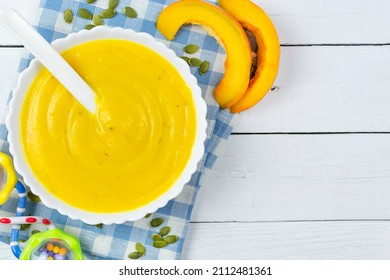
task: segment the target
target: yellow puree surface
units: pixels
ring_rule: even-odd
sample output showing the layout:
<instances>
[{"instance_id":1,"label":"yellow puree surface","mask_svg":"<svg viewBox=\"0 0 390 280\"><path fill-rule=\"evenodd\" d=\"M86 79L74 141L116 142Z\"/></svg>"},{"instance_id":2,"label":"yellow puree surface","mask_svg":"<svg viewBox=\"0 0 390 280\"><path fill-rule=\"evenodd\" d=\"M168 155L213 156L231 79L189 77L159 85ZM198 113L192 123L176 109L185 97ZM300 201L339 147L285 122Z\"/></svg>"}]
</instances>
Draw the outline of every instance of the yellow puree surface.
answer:
<instances>
[{"instance_id":1,"label":"yellow puree surface","mask_svg":"<svg viewBox=\"0 0 390 280\"><path fill-rule=\"evenodd\" d=\"M143 46L123 40L106 39L87 43L71 48L62 54L65 58L96 92L98 108L95 116L87 112L47 70L43 69L34 80L26 96L21 115L21 139L25 155L34 173L47 190L58 198L78 208L95 212L118 212L138 208L150 202L168 190L181 173L189 159L194 142L196 125L195 110L190 89L174 67L157 53Z\"/></svg>"}]
</instances>

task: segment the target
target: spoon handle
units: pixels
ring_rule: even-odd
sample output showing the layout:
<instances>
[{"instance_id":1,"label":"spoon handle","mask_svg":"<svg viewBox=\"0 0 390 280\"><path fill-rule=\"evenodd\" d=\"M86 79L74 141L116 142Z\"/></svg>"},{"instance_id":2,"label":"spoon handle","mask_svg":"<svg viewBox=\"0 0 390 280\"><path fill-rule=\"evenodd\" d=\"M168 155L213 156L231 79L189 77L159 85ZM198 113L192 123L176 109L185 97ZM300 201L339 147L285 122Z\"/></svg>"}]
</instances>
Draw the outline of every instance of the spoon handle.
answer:
<instances>
[{"instance_id":1,"label":"spoon handle","mask_svg":"<svg viewBox=\"0 0 390 280\"><path fill-rule=\"evenodd\" d=\"M89 86L62 57L17 11L10 9L4 13L0 19L0 22L15 36L21 41L24 45L52 74L84 107L92 113L95 113L96 107L95 94Z\"/></svg>"}]
</instances>

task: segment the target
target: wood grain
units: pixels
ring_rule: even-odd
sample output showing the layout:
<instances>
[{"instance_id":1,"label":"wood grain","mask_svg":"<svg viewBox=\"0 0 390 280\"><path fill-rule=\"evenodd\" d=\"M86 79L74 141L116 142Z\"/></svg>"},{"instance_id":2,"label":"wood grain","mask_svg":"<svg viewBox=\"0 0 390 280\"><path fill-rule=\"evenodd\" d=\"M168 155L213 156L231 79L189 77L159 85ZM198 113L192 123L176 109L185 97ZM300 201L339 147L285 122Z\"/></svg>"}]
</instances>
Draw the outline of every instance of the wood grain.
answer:
<instances>
[{"instance_id":1,"label":"wood grain","mask_svg":"<svg viewBox=\"0 0 390 280\"><path fill-rule=\"evenodd\" d=\"M294 47L282 48L281 63L278 77L275 83L279 90L270 93L253 108L242 113L239 121L235 127L235 132L323 132L390 131L390 115L388 114L390 106L390 80L386 77L390 71L390 46L372 47Z\"/></svg>"},{"instance_id":2,"label":"wood grain","mask_svg":"<svg viewBox=\"0 0 390 280\"><path fill-rule=\"evenodd\" d=\"M13 87L16 83L17 71L21 57L25 54L25 50L21 48L0 48L0 59L1 63L0 68L0 90L1 96L0 98L4 96L4 95L8 95L9 92Z\"/></svg>"},{"instance_id":3,"label":"wood grain","mask_svg":"<svg viewBox=\"0 0 390 280\"><path fill-rule=\"evenodd\" d=\"M240 115L234 132L259 135L233 135L228 141L211 174L204 179L195 206L183 253L183 259L390 259L390 241L390 183L390 118L387 111L390 106L390 83L387 77L390 69L390 2L385 0L323 0L253 0L269 14L278 31L282 47L281 67L276 84L278 90L270 94L256 107ZM21 44L0 27L0 98L6 98L15 81L15 73L24 49L11 47ZM37 15L39 0L0 0L0 13L7 8L15 8L32 23ZM0 243L0 259L14 259L7 244ZM372 132L368 134L329 134L327 133ZM4 120L6 113L3 109L0 113L0 121ZM275 135L261 133L281 133Z\"/></svg>"},{"instance_id":4,"label":"wood grain","mask_svg":"<svg viewBox=\"0 0 390 280\"><path fill-rule=\"evenodd\" d=\"M11 0L13 1L5 0L0 0L0 15L8 9L13 8L17 10L30 24L35 24L36 18L38 14L39 4L39 0ZM0 24L0 46L9 45L21 45L21 43L18 39L14 37Z\"/></svg>"},{"instance_id":5,"label":"wood grain","mask_svg":"<svg viewBox=\"0 0 390 280\"><path fill-rule=\"evenodd\" d=\"M253 0L269 14L274 23L279 34L280 40L282 44L363 44L367 43L371 44L386 43L390 43L390 35L388 31L388 27L390 22L390 1L376 0L369 1L363 0L328 0L324 1L316 0Z\"/></svg>"},{"instance_id":6,"label":"wood grain","mask_svg":"<svg viewBox=\"0 0 390 280\"><path fill-rule=\"evenodd\" d=\"M380 47L292 47L282 48L282 57L280 69L276 84L279 90L269 94L255 107L240 114L239 120L233 131L248 133L275 132L357 132L390 132L390 116L388 112L390 105L390 80L386 77L390 71L390 45ZM0 75L5 78L0 80L0 90L8 90L22 51L20 49L0 48L0 61L5 61L9 67L0 67Z\"/></svg>"},{"instance_id":7,"label":"wood grain","mask_svg":"<svg viewBox=\"0 0 390 280\"><path fill-rule=\"evenodd\" d=\"M201 222L224 221L277 221L300 220L353 219L390 219L390 170L389 166L390 150L390 134L385 134L353 135L239 135L231 136L211 173L203 180L191 220Z\"/></svg>"},{"instance_id":8,"label":"wood grain","mask_svg":"<svg viewBox=\"0 0 390 280\"><path fill-rule=\"evenodd\" d=\"M191 224L183 250L182 259L252 259L257 260L264 259L273 260L277 259L320 260L352 260L356 259L369 260L390 259L390 221L369 222L360 221L341 222L304 222L282 223L239 223Z\"/></svg>"},{"instance_id":9,"label":"wood grain","mask_svg":"<svg viewBox=\"0 0 390 280\"><path fill-rule=\"evenodd\" d=\"M369 260L390 259L390 221L349 221L327 222L311 222L271 223L191 223L183 250L182 259L220 260L251 259L256 260L265 259L272 260L283 259L318 260L322 259L341 260L352 260L356 259ZM8 245L0 242L0 260L15 260Z\"/></svg>"},{"instance_id":10,"label":"wood grain","mask_svg":"<svg viewBox=\"0 0 390 280\"><path fill-rule=\"evenodd\" d=\"M25 52L24 49L18 49L0 48L0 100L1 104L6 104L8 99L9 94L12 88L16 85L17 71L20 59ZM8 112L8 108L3 108L0 111L0 122L5 124L6 117Z\"/></svg>"},{"instance_id":11,"label":"wood grain","mask_svg":"<svg viewBox=\"0 0 390 280\"><path fill-rule=\"evenodd\" d=\"M279 34L281 44L373 44L390 43L390 34L387 29L390 24L390 1L374 0L370 1L364 0L329 0L325 1L315 0L254 0L252 1L261 6L269 15L273 21ZM30 22L34 22L37 13L39 0L12 0L14 1L1 0L1 9L12 7L20 11ZM0 28L0 45L20 44L17 40L9 36L6 36L6 32Z\"/></svg>"}]
</instances>

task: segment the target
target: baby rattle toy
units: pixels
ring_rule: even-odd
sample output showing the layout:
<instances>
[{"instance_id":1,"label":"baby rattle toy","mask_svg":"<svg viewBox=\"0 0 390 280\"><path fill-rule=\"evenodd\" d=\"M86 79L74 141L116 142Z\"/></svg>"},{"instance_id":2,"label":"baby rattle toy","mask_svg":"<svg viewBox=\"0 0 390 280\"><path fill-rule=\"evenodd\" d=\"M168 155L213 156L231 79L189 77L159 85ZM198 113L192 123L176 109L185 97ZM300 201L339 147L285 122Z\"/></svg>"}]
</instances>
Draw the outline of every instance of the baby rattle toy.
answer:
<instances>
[{"instance_id":1,"label":"baby rattle toy","mask_svg":"<svg viewBox=\"0 0 390 280\"><path fill-rule=\"evenodd\" d=\"M0 217L0 224L12 225L10 244L12 252L16 258L23 260L32 260L36 259L43 260L80 260L84 259L79 241L73 236L68 234L54 226L49 219L35 216L23 216L26 209L27 195L25 187L18 179L12 163L12 159L4 153L0 153L0 205L4 204L8 199L13 189L16 188L19 197L17 206L16 217ZM37 233L31 236L22 250L20 247L19 240L19 232L21 224L44 224L49 230Z\"/></svg>"}]
</instances>

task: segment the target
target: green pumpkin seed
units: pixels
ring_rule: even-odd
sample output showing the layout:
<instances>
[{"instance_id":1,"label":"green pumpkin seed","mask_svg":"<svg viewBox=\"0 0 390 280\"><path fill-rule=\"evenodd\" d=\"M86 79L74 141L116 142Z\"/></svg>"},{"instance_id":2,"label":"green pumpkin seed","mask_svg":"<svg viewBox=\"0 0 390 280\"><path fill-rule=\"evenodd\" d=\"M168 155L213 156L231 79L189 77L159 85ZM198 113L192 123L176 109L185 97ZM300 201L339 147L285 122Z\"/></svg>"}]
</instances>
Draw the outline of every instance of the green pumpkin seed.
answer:
<instances>
[{"instance_id":1,"label":"green pumpkin seed","mask_svg":"<svg viewBox=\"0 0 390 280\"><path fill-rule=\"evenodd\" d=\"M153 240L154 241L163 241L163 239L161 235L157 234L152 234L151 237Z\"/></svg>"},{"instance_id":2,"label":"green pumpkin seed","mask_svg":"<svg viewBox=\"0 0 390 280\"><path fill-rule=\"evenodd\" d=\"M87 0L85 1L89 4L91 4L97 1L95 0Z\"/></svg>"},{"instance_id":3,"label":"green pumpkin seed","mask_svg":"<svg viewBox=\"0 0 390 280\"><path fill-rule=\"evenodd\" d=\"M177 236L171 235L166 237L165 236L164 241L168 244L172 244L178 241L179 239L179 237Z\"/></svg>"},{"instance_id":4,"label":"green pumpkin seed","mask_svg":"<svg viewBox=\"0 0 390 280\"><path fill-rule=\"evenodd\" d=\"M100 224L97 224L94 226L100 229L102 229L103 225L101 222Z\"/></svg>"},{"instance_id":5,"label":"green pumpkin seed","mask_svg":"<svg viewBox=\"0 0 390 280\"><path fill-rule=\"evenodd\" d=\"M73 14L71 10L70 9L66 9L64 12L64 19L66 23L71 23L73 20Z\"/></svg>"},{"instance_id":6,"label":"green pumpkin seed","mask_svg":"<svg viewBox=\"0 0 390 280\"><path fill-rule=\"evenodd\" d=\"M150 225L153 227L157 227L161 225L164 221L162 218L156 218L150 221Z\"/></svg>"},{"instance_id":7,"label":"green pumpkin seed","mask_svg":"<svg viewBox=\"0 0 390 280\"><path fill-rule=\"evenodd\" d=\"M23 243L27 241L24 239L19 239L19 242Z\"/></svg>"},{"instance_id":8,"label":"green pumpkin seed","mask_svg":"<svg viewBox=\"0 0 390 280\"><path fill-rule=\"evenodd\" d=\"M82 18L87 19L92 19L92 13L86 9L82 8L81 7L78 11L78 15Z\"/></svg>"},{"instance_id":9,"label":"green pumpkin seed","mask_svg":"<svg viewBox=\"0 0 390 280\"><path fill-rule=\"evenodd\" d=\"M95 25L91 24L87 24L87 26L86 24L84 28L87 30L90 30L94 28L95 27L97 27Z\"/></svg>"},{"instance_id":10,"label":"green pumpkin seed","mask_svg":"<svg viewBox=\"0 0 390 280\"><path fill-rule=\"evenodd\" d=\"M100 16L103 18L112 18L116 13L117 12L113 9L107 8L109 9L106 9L102 11L101 10Z\"/></svg>"},{"instance_id":11,"label":"green pumpkin seed","mask_svg":"<svg viewBox=\"0 0 390 280\"><path fill-rule=\"evenodd\" d=\"M148 218L153 214L149 213L146 215L145 214L145 218Z\"/></svg>"},{"instance_id":12,"label":"green pumpkin seed","mask_svg":"<svg viewBox=\"0 0 390 280\"><path fill-rule=\"evenodd\" d=\"M20 230L23 231L31 227L31 224L23 224L20 226Z\"/></svg>"},{"instance_id":13,"label":"green pumpkin seed","mask_svg":"<svg viewBox=\"0 0 390 280\"><path fill-rule=\"evenodd\" d=\"M165 241L154 241L153 243L153 247L158 248L162 248L168 245L167 244Z\"/></svg>"},{"instance_id":14,"label":"green pumpkin seed","mask_svg":"<svg viewBox=\"0 0 390 280\"><path fill-rule=\"evenodd\" d=\"M139 259L142 255L141 253L137 252L133 252L129 254L128 257L128 258L133 259Z\"/></svg>"},{"instance_id":15,"label":"green pumpkin seed","mask_svg":"<svg viewBox=\"0 0 390 280\"><path fill-rule=\"evenodd\" d=\"M159 233L160 233L161 236L165 236L168 235L171 229L169 226L164 226L166 227L161 228Z\"/></svg>"},{"instance_id":16,"label":"green pumpkin seed","mask_svg":"<svg viewBox=\"0 0 390 280\"><path fill-rule=\"evenodd\" d=\"M124 9L124 13L127 17L131 18L135 18L137 17L137 13L133 8L129 7L125 7Z\"/></svg>"},{"instance_id":17,"label":"green pumpkin seed","mask_svg":"<svg viewBox=\"0 0 390 280\"><path fill-rule=\"evenodd\" d=\"M30 191L28 191L27 194L28 198L33 202L39 202L42 200L39 198L40 197L34 194Z\"/></svg>"},{"instance_id":18,"label":"green pumpkin seed","mask_svg":"<svg viewBox=\"0 0 390 280\"><path fill-rule=\"evenodd\" d=\"M105 24L104 23L102 19L99 15L93 15L93 19L92 20L95 26L101 25Z\"/></svg>"},{"instance_id":19,"label":"green pumpkin seed","mask_svg":"<svg viewBox=\"0 0 390 280\"><path fill-rule=\"evenodd\" d=\"M203 75L207 73L209 69L210 63L207 61L203 61L201 65L200 64L199 73L201 75Z\"/></svg>"},{"instance_id":20,"label":"green pumpkin seed","mask_svg":"<svg viewBox=\"0 0 390 280\"><path fill-rule=\"evenodd\" d=\"M200 48L196 45L194 44L190 44L184 47L184 51L189 54L193 54L197 52L199 49Z\"/></svg>"},{"instance_id":21,"label":"green pumpkin seed","mask_svg":"<svg viewBox=\"0 0 390 280\"><path fill-rule=\"evenodd\" d=\"M119 2L119 0L110 0L108 6L110 9L115 9L117 6Z\"/></svg>"},{"instance_id":22,"label":"green pumpkin seed","mask_svg":"<svg viewBox=\"0 0 390 280\"><path fill-rule=\"evenodd\" d=\"M146 251L144 246L140 243L136 243L135 247L137 252L139 252L142 256L146 254L145 253Z\"/></svg>"},{"instance_id":23,"label":"green pumpkin seed","mask_svg":"<svg viewBox=\"0 0 390 280\"><path fill-rule=\"evenodd\" d=\"M31 233L31 235L33 235L40 232L39 230L32 230Z\"/></svg>"},{"instance_id":24,"label":"green pumpkin seed","mask_svg":"<svg viewBox=\"0 0 390 280\"><path fill-rule=\"evenodd\" d=\"M202 62L200 59L196 58L191 58L189 62L189 65L192 66L199 66L203 63Z\"/></svg>"},{"instance_id":25,"label":"green pumpkin seed","mask_svg":"<svg viewBox=\"0 0 390 280\"><path fill-rule=\"evenodd\" d=\"M185 56L181 56L180 58L187 62L189 65L190 62L190 58Z\"/></svg>"}]
</instances>

